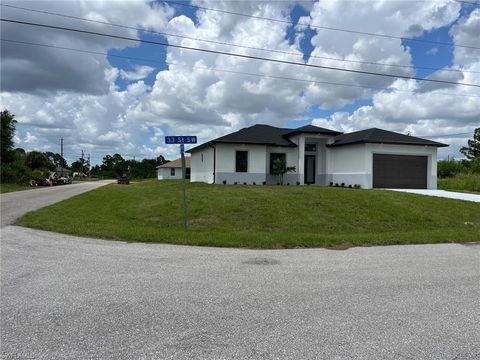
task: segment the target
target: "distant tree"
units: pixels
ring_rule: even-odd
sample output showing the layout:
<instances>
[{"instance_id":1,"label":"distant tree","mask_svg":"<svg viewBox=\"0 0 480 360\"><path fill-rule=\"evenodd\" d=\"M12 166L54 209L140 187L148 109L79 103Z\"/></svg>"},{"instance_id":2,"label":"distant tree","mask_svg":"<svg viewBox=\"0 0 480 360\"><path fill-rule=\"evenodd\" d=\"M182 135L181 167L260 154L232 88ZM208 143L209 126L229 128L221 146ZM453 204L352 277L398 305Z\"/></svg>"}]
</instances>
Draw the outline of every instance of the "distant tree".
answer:
<instances>
[{"instance_id":1,"label":"distant tree","mask_svg":"<svg viewBox=\"0 0 480 360\"><path fill-rule=\"evenodd\" d=\"M67 168L68 166L67 162L60 154L51 152L45 152L44 155L54 164L56 168L59 167L63 168Z\"/></svg>"},{"instance_id":2,"label":"distant tree","mask_svg":"<svg viewBox=\"0 0 480 360\"><path fill-rule=\"evenodd\" d=\"M458 174L467 171L467 166L460 161L456 161L455 159L450 159L448 160L439 160L437 163L437 175L440 179L441 178L453 177Z\"/></svg>"},{"instance_id":3,"label":"distant tree","mask_svg":"<svg viewBox=\"0 0 480 360\"><path fill-rule=\"evenodd\" d=\"M476 128L474 132L473 139L469 139L468 141L468 145L466 148L465 146L460 149L460 152L465 155L467 159L472 160L480 157L480 128Z\"/></svg>"},{"instance_id":4,"label":"distant tree","mask_svg":"<svg viewBox=\"0 0 480 360\"><path fill-rule=\"evenodd\" d=\"M285 157L281 157L277 158L273 161L273 165L272 174L279 176L280 183L283 184L284 182L284 175L287 173L296 171L296 169L293 165L293 167L289 167L287 166Z\"/></svg>"},{"instance_id":5,"label":"distant tree","mask_svg":"<svg viewBox=\"0 0 480 360\"><path fill-rule=\"evenodd\" d=\"M79 158L78 160L72 163L71 168L72 172L75 172L87 174L89 171L88 161L83 158Z\"/></svg>"},{"instance_id":6,"label":"distant tree","mask_svg":"<svg viewBox=\"0 0 480 360\"><path fill-rule=\"evenodd\" d=\"M53 171L55 170L55 166L43 153L36 151L31 151L26 154L25 164L32 170L41 169L47 169Z\"/></svg>"},{"instance_id":7,"label":"distant tree","mask_svg":"<svg viewBox=\"0 0 480 360\"><path fill-rule=\"evenodd\" d=\"M1 121L1 130L0 134L1 138L0 162L5 163L10 162L14 160L14 155L13 151L14 147L14 143L13 139L15 132L15 126L17 122L15 119L15 115L10 113L8 110L5 110L0 113Z\"/></svg>"},{"instance_id":8,"label":"distant tree","mask_svg":"<svg viewBox=\"0 0 480 360\"><path fill-rule=\"evenodd\" d=\"M160 155L156 158L155 168L157 166L159 166L164 164L169 161L165 159L164 156Z\"/></svg>"},{"instance_id":9,"label":"distant tree","mask_svg":"<svg viewBox=\"0 0 480 360\"><path fill-rule=\"evenodd\" d=\"M26 151L22 148L15 148L14 151L14 156L15 160L24 160L25 162L26 156Z\"/></svg>"},{"instance_id":10,"label":"distant tree","mask_svg":"<svg viewBox=\"0 0 480 360\"><path fill-rule=\"evenodd\" d=\"M128 161L130 170L129 172L131 178L156 178L156 167L157 159L144 159L140 162L136 161Z\"/></svg>"}]
</instances>

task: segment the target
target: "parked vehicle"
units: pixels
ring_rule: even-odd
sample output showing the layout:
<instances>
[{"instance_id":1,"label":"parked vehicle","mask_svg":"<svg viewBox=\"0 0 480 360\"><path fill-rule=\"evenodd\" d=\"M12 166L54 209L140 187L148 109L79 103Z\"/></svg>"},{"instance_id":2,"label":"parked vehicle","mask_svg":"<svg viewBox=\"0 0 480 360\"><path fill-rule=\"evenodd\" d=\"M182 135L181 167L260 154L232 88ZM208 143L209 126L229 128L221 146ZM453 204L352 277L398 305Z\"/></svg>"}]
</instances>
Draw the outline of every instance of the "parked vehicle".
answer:
<instances>
[{"instance_id":1,"label":"parked vehicle","mask_svg":"<svg viewBox=\"0 0 480 360\"><path fill-rule=\"evenodd\" d=\"M58 181L56 181L58 185L63 185L70 184L72 183L72 179L68 176L67 175L62 177L61 177L56 180Z\"/></svg>"},{"instance_id":2,"label":"parked vehicle","mask_svg":"<svg viewBox=\"0 0 480 360\"><path fill-rule=\"evenodd\" d=\"M117 178L117 184L123 184L127 185L129 184L129 180L128 176L124 176L126 175L122 176L121 176Z\"/></svg>"}]
</instances>

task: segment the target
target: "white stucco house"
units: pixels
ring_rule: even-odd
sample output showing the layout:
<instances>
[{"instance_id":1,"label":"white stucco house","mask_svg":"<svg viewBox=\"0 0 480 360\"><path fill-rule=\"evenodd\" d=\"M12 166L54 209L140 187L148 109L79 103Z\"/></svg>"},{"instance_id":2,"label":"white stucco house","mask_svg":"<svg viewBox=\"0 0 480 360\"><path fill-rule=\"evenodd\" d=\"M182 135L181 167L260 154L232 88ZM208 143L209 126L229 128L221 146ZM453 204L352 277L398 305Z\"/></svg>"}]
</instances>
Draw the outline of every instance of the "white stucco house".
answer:
<instances>
[{"instance_id":1,"label":"white stucco house","mask_svg":"<svg viewBox=\"0 0 480 360\"><path fill-rule=\"evenodd\" d=\"M435 189L437 185L437 148L449 145L429 140L375 128L349 133L345 133L309 125L295 129L279 128L262 124L252 126L210 141L188 150L191 155L191 181L195 182L241 184L264 183L273 184L278 182L278 177L272 174L274 159L284 158L288 167L295 167L296 171L285 175L285 182L291 183L327 185L331 182L348 185L358 184L363 188L424 188Z\"/></svg>"},{"instance_id":2,"label":"white stucco house","mask_svg":"<svg viewBox=\"0 0 480 360\"><path fill-rule=\"evenodd\" d=\"M158 180L171 179L182 179L182 167L181 158L171 161L157 167L157 176ZM191 162L191 158L187 156L185 157L186 175L186 179L190 179Z\"/></svg>"}]
</instances>

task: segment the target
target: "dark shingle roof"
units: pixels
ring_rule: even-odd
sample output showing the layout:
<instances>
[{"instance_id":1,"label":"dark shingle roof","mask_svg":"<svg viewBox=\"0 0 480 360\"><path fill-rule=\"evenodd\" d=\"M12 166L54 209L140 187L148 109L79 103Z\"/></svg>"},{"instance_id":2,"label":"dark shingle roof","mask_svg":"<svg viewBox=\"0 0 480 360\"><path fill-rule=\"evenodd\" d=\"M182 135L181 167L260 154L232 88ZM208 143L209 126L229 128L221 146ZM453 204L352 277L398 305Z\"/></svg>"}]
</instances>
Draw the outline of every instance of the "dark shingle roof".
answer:
<instances>
[{"instance_id":1,"label":"dark shingle roof","mask_svg":"<svg viewBox=\"0 0 480 360\"><path fill-rule=\"evenodd\" d=\"M326 146L332 147L360 143L378 143L391 144L414 145L421 145L441 147L450 146L445 144L429 140L407 135L376 128L368 129L339 135L334 138L334 143L328 145Z\"/></svg>"},{"instance_id":2,"label":"dark shingle roof","mask_svg":"<svg viewBox=\"0 0 480 360\"><path fill-rule=\"evenodd\" d=\"M343 133L341 132L340 132L312 125L307 125L296 129L294 129L285 135L292 136L301 133L323 134L332 135L339 135Z\"/></svg>"},{"instance_id":3,"label":"dark shingle roof","mask_svg":"<svg viewBox=\"0 0 480 360\"><path fill-rule=\"evenodd\" d=\"M267 125L260 124L245 128L238 131L213 140L213 142L228 143L239 143L256 144L291 147L296 145L285 137L283 136L293 130L290 129L279 128Z\"/></svg>"},{"instance_id":4,"label":"dark shingle roof","mask_svg":"<svg viewBox=\"0 0 480 360\"><path fill-rule=\"evenodd\" d=\"M214 143L234 143L253 144L277 146L290 147L296 147L298 146L287 138L298 133L311 133L335 135L342 134L339 132L310 125L309 125L296 129L280 128L262 124L258 124L250 127L244 128L238 131L218 138L211 141L188 150L187 152L192 152Z\"/></svg>"}]
</instances>

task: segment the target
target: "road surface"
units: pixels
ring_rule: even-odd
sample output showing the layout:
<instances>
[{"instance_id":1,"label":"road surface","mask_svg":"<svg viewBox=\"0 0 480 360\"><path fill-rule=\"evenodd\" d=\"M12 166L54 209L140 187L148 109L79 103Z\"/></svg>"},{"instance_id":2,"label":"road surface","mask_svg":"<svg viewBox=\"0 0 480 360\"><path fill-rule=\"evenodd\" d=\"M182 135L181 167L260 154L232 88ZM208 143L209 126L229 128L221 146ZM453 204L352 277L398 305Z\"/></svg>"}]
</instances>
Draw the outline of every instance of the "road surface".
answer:
<instances>
[{"instance_id":1,"label":"road surface","mask_svg":"<svg viewBox=\"0 0 480 360\"><path fill-rule=\"evenodd\" d=\"M480 359L480 244L450 244L353 248L343 251L318 249L278 250L228 249L116 242L75 237L5 225L2 229L1 253L1 359L437 359ZM2 216L17 216L7 212L14 207L6 207Z\"/></svg>"}]
</instances>

